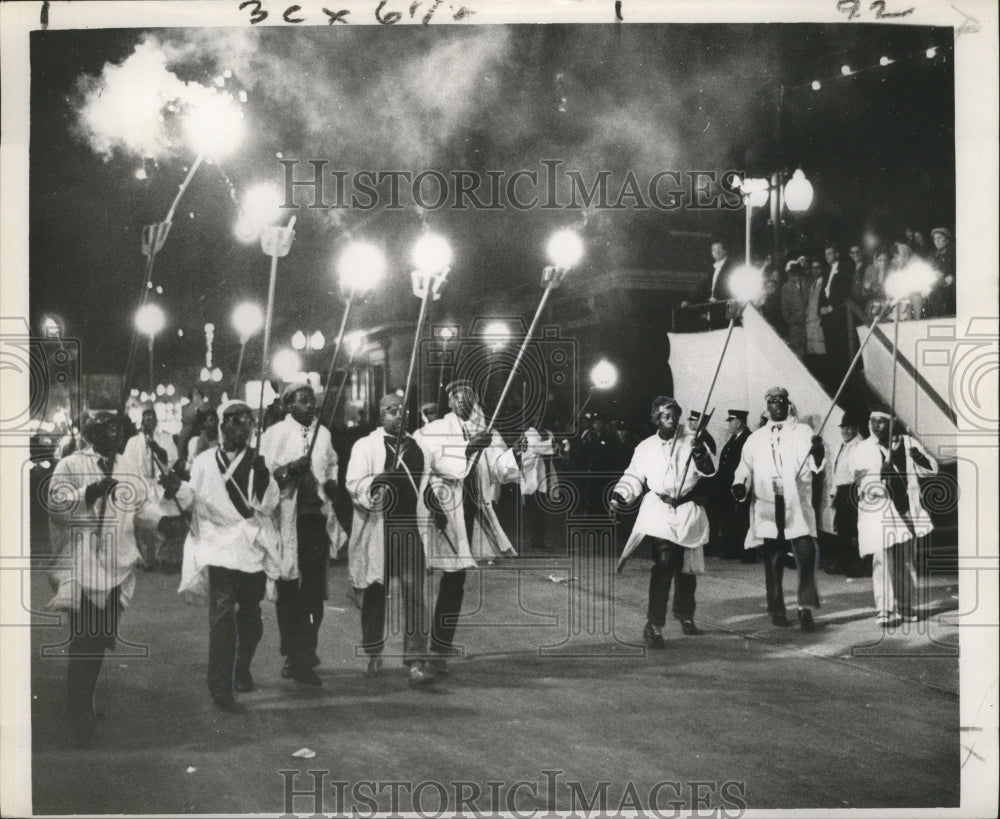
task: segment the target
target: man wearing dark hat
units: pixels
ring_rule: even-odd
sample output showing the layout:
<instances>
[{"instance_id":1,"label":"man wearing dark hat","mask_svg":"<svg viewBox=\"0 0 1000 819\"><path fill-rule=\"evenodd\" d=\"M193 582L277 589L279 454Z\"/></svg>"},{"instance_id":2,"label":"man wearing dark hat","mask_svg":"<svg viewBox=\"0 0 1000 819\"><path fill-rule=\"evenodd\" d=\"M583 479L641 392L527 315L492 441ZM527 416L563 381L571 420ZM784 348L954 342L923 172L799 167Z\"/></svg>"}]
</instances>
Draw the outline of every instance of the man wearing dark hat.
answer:
<instances>
[{"instance_id":1,"label":"man wearing dark hat","mask_svg":"<svg viewBox=\"0 0 1000 819\"><path fill-rule=\"evenodd\" d=\"M237 710L233 692L250 692L256 687L249 667L263 632L260 604L264 597L267 578L276 579L280 576L280 540L272 517L279 500L279 489L264 461L248 443L253 430L253 410L243 401L229 400L217 409L221 443L199 454L192 464L190 481L180 486L176 496L183 507L192 511L192 525L184 546L185 558L179 594L197 597L207 586L210 622L207 685L214 704L225 711Z\"/></svg>"},{"instance_id":2,"label":"man wearing dark hat","mask_svg":"<svg viewBox=\"0 0 1000 819\"><path fill-rule=\"evenodd\" d=\"M60 567L51 573L57 592L47 607L69 611L70 632L67 673L67 701L72 730L77 743L90 744L96 725L96 691L106 649L115 650L120 612L130 601L136 586L134 567L140 557L134 535L134 514L150 501L137 464L116 453L116 416L104 411L91 415L82 426L83 447L58 461L47 489L52 553L60 559ZM175 490L181 479L169 472L158 480L160 488Z\"/></svg>"},{"instance_id":3,"label":"man wearing dark hat","mask_svg":"<svg viewBox=\"0 0 1000 819\"><path fill-rule=\"evenodd\" d=\"M354 444L347 469L346 486L354 505L352 532L349 545L349 568L353 588L364 589L361 607L362 645L369 659L365 676L376 677L381 672L385 633L386 592L393 575L399 579L404 634L403 663L408 667L409 685L419 686L434 682L434 677L425 666L428 641L425 594L425 555L418 518L418 507L423 507L422 497L427 485L426 458L416 439L403 432L403 398L391 392L380 400L382 426Z\"/></svg>"},{"instance_id":4,"label":"man wearing dark hat","mask_svg":"<svg viewBox=\"0 0 1000 819\"><path fill-rule=\"evenodd\" d=\"M288 415L263 433L260 450L282 492L276 515L285 553L296 555L293 561L286 561L286 572L276 584L277 592L276 610L280 635L280 650L285 659L282 675L305 685L320 686L322 681L313 669L320 663L317 655L318 631L323 619L328 555L331 541L339 548L345 538L334 513L332 503L336 493L338 462L329 431L316 419L316 395L307 383L292 383L282 393L282 403ZM315 435L315 445L309 457L309 447Z\"/></svg>"},{"instance_id":5,"label":"man wearing dark hat","mask_svg":"<svg viewBox=\"0 0 1000 819\"><path fill-rule=\"evenodd\" d=\"M735 473L732 493L737 502L750 501L750 526L745 543L747 549L763 547L767 606L773 625L785 627L793 624L787 619L782 585L785 555L790 546L794 554L798 572L798 617L802 631L811 632L815 628L812 610L821 606L815 581L816 543L817 528L812 502L812 476L824 468L824 449L822 440L792 414L788 391L782 387L773 387L766 392L765 399L768 418L766 425L751 434L744 446L740 464Z\"/></svg>"},{"instance_id":6,"label":"man wearing dark hat","mask_svg":"<svg viewBox=\"0 0 1000 819\"><path fill-rule=\"evenodd\" d=\"M448 673L447 658L458 653L453 644L464 595L466 572L477 565L474 558L487 560L516 553L500 526L493 505L500 484L520 480L519 457L527 445L523 436L512 448L507 448L498 432L489 430L477 395L470 381L461 378L446 387L451 412L417 431L415 437L426 452L429 474L429 489L425 496L432 524L424 529L428 537L428 558L431 568L443 571L433 615L430 652L434 655L431 664L434 674Z\"/></svg>"},{"instance_id":7,"label":"man wearing dark hat","mask_svg":"<svg viewBox=\"0 0 1000 819\"><path fill-rule=\"evenodd\" d=\"M746 505L735 502L730 491L734 476L741 459L743 448L750 434L747 424L748 414L746 410L729 409L726 419L728 437L722 448L714 481L714 510L718 517L718 540L722 557L729 559L741 559L747 562L753 562L755 552L744 550L743 545L749 525L748 509Z\"/></svg>"},{"instance_id":8,"label":"man wearing dark hat","mask_svg":"<svg viewBox=\"0 0 1000 819\"><path fill-rule=\"evenodd\" d=\"M704 571L703 547L709 536L708 520L704 508L692 499L698 479L714 474L715 469L707 449L694 433L680 426L681 407L669 396L659 396L652 402L651 419L657 427L657 432L637 445L629 466L613 490L611 508L616 512L633 504L641 495L642 499L634 527L621 556L619 566L647 537L651 542L653 563L650 576L647 621L643 634L645 645L654 649L666 648L661 629L665 626L671 579L674 585L673 617L680 621L684 635L697 635L703 632L694 624L696 575Z\"/></svg>"},{"instance_id":9,"label":"man wearing dark hat","mask_svg":"<svg viewBox=\"0 0 1000 819\"><path fill-rule=\"evenodd\" d=\"M849 411L844 413L839 426L843 440L833 460L831 482L834 491L830 494L835 535L832 564L825 570L829 574L843 574L854 577L862 576L864 569L858 550L857 533L857 500L854 457L858 446L863 440L859 434L862 423L854 412Z\"/></svg>"},{"instance_id":10,"label":"man wearing dark hat","mask_svg":"<svg viewBox=\"0 0 1000 819\"><path fill-rule=\"evenodd\" d=\"M956 260L954 242L951 231L943 226L932 229L931 234L935 250L930 262L939 274L938 282L927 298L925 305L926 317L954 316L956 312Z\"/></svg>"}]
</instances>

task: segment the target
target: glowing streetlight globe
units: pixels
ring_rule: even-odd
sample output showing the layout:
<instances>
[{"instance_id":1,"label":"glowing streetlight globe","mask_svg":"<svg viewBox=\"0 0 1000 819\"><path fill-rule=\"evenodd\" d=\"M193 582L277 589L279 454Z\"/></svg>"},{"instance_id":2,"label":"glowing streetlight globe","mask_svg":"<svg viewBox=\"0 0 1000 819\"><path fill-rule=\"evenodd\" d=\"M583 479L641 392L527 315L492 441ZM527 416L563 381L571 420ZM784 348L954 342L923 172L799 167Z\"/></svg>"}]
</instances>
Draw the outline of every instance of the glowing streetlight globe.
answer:
<instances>
[{"instance_id":1,"label":"glowing streetlight globe","mask_svg":"<svg viewBox=\"0 0 1000 819\"><path fill-rule=\"evenodd\" d=\"M767 179L759 178L748 178L743 180L741 189L746 198L746 204L750 207L757 208L766 204L769 198L769 183Z\"/></svg>"},{"instance_id":2,"label":"glowing streetlight globe","mask_svg":"<svg viewBox=\"0 0 1000 819\"><path fill-rule=\"evenodd\" d=\"M747 303L759 298L763 290L763 277L760 269L747 265L742 265L733 270L729 280L729 289L732 297L743 303Z\"/></svg>"},{"instance_id":3,"label":"glowing streetlight globe","mask_svg":"<svg viewBox=\"0 0 1000 819\"><path fill-rule=\"evenodd\" d=\"M352 242L342 252L337 263L337 274L342 287L346 290L362 293L372 289L381 281L385 274L386 267L384 255L380 249L371 244L362 242Z\"/></svg>"},{"instance_id":4,"label":"glowing streetlight globe","mask_svg":"<svg viewBox=\"0 0 1000 819\"><path fill-rule=\"evenodd\" d=\"M292 350L286 348L275 352L272 361L272 369L275 375L284 381L288 381L297 373L301 371L301 360L298 354Z\"/></svg>"},{"instance_id":5,"label":"glowing streetlight globe","mask_svg":"<svg viewBox=\"0 0 1000 819\"><path fill-rule=\"evenodd\" d=\"M446 342L455 336L456 332L454 328L447 326L441 327L438 331L438 335L442 340Z\"/></svg>"},{"instance_id":6,"label":"glowing streetlight globe","mask_svg":"<svg viewBox=\"0 0 1000 819\"><path fill-rule=\"evenodd\" d=\"M264 324L264 313L257 304L250 302L245 302L238 305L234 310L232 316L232 325L239 335L241 343L245 343L251 337L260 332Z\"/></svg>"},{"instance_id":7,"label":"glowing streetlight globe","mask_svg":"<svg viewBox=\"0 0 1000 819\"><path fill-rule=\"evenodd\" d=\"M436 273L444 270L450 266L452 259L452 250L447 240L436 234L427 233L421 236L416 242L412 251L412 261L417 270L428 273Z\"/></svg>"},{"instance_id":8,"label":"glowing streetlight globe","mask_svg":"<svg viewBox=\"0 0 1000 819\"><path fill-rule=\"evenodd\" d=\"M609 389L617 383L618 375L617 369L610 362L605 359L601 359L590 371L590 378L591 382L595 388L603 390Z\"/></svg>"},{"instance_id":9,"label":"glowing streetlight globe","mask_svg":"<svg viewBox=\"0 0 1000 819\"><path fill-rule=\"evenodd\" d=\"M299 351L305 349L307 342L305 334L301 331L296 331L291 338L291 345L294 350Z\"/></svg>"},{"instance_id":10,"label":"glowing streetlight globe","mask_svg":"<svg viewBox=\"0 0 1000 819\"><path fill-rule=\"evenodd\" d=\"M355 355L361 348L364 342L365 334L360 331L355 331L344 336L344 343L351 356Z\"/></svg>"},{"instance_id":11,"label":"glowing streetlight globe","mask_svg":"<svg viewBox=\"0 0 1000 819\"><path fill-rule=\"evenodd\" d=\"M786 185L784 191L784 200L789 210L793 212L804 212L810 207L813 197L813 186L806 178L801 169L797 169L793 174L792 178Z\"/></svg>"},{"instance_id":12,"label":"glowing streetlight globe","mask_svg":"<svg viewBox=\"0 0 1000 819\"><path fill-rule=\"evenodd\" d=\"M162 330L165 324L165 316L161 308L154 304L147 304L138 309L135 316L135 326L142 333L150 337L154 336Z\"/></svg>"},{"instance_id":13,"label":"glowing streetlight globe","mask_svg":"<svg viewBox=\"0 0 1000 819\"><path fill-rule=\"evenodd\" d=\"M318 351L323 349L325 345L325 337L322 332L317 330L308 338L308 346L310 350Z\"/></svg>"},{"instance_id":14,"label":"glowing streetlight globe","mask_svg":"<svg viewBox=\"0 0 1000 819\"><path fill-rule=\"evenodd\" d=\"M503 347L510 338L510 332L508 327L504 322L496 321L487 325L484 330L484 336L490 340L491 345L495 348Z\"/></svg>"},{"instance_id":15,"label":"glowing streetlight globe","mask_svg":"<svg viewBox=\"0 0 1000 819\"><path fill-rule=\"evenodd\" d=\"M558 232L552 236L547 245L547 253L553 265L558 268L565 269L572 268L583 258L583 244L578 234L572 230L566 229Z\"/></svg>"}]
</instances>

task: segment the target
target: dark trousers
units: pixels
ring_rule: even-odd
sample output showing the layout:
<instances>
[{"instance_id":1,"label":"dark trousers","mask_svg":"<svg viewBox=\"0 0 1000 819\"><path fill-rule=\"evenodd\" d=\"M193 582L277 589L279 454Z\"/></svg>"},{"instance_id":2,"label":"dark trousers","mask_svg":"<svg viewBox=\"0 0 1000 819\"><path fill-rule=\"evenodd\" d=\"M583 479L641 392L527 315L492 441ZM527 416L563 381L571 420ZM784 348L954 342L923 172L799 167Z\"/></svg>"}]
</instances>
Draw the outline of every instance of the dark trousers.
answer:
<instances>
[{"instance_id":1,"label":"dark trousers","mask_svg":"<svg viewBox=\"0 0 1000 819\"><path fill-rule=\"evenodd\" d=\"M539 502L539 493L524 494L524 506L525 526L530 546L534 548L543 548L545 544L545 511Z\"/></svg>"},{"instance_id":2,"label":"dark trousers","mask_svg":"<svg viewBox=\"0 0 1000 819\"><path fill-rule=\"evenodd\" d=\"M444 572L441 578L432 623L431 652L447 652L452 646L464 595L464 587L466 576L465 569L454 572Z\"/></svg>"},{"instance_id":3,"label":"dark trousers","mask_svg":"<svg viewBox=\"0 0 1000 819\"><path fill-rule=\"evenodd\" d=\"M835 551L833 557L834 567L845 569L858 566L861 562L859 553L857 528L858 524L858 510L856 501L854 497L852 484L845 484L836 486L833 502L835 537Z\"/></svg>"},{"instance_id":4,"label":"dark trousers","mask_svg":"<svg viewBox=\"0 0 1000 819\"><path fill-rule=\"evenodd\" d=\"M361 611L362 640L365 653L371 656L379 655L385 647L386 588L394 575L398 577L403 607L404 663L408 665L420 659L427 651L428 632L424 591L425 559L419 529L404 527L387 527L385 557L385 582L369 585L363 592Z\"/></svg>"},{"instance_id":5,"label":"dark trousers","mask_svg":"<svg viewBox=\"0 0 1000 819\"><path fill-rule=\"evenodd\" d=\"M648 622L661 627L665 625L671 580L674 585L673 615L675 619L684 620L693 618L695 610L696 575L682 573L685 547L666 540L652 540L652 555L653 564L651 568L647 616Z\"/></svg>"},{"instance_id":6,"label":"dark trousers","mask_svg":"<svg viewBox=\"0 0 1000 819\"><path fill-rule=\"evenodd\" d=\"M85 593L81 593L79 610L71 610L69 618L70 629L69 658L67 673L67 705L70 718L76 725L92 723L96 716L96 691L106 650L113 650L116 644L121 607L119 587L115 587L106 597L104 608L97 607Z\"/></svg>"},{"instance_id":7,"label":"dark trousers","mask_svg":"<svg viewBox=\"0 0 1000 819\"><path fill-rule=\"evenodd\" d=\"M326 530L326 521L322 515L308 515L297 518L298 565L300 578L296 580L280 580L276 582L277 591L276 612L280 637L280 651L293 668L309 668L315 664L319 629L323 619L329 542Z\"/></svg>"},{"instance_id":8,"label":"dark trousers","mask_svg":"<svg viewBox=\"0 0 1000 819\"><path fill-rule=\"evenodd\" d=\"M782 585L784 569L784 560L787 553L787 545L791 545L797 566L798 578L797 604L799 608L820 608L820 603L815 581L815 569L818 553L814 539L809 536L801 536L788 541L781 539L765 539L763 548L766 592L768 613L772 615L784 615L786 611Z\"/></svg>"},{"instance_id":9,"label":"dark trousers","mask_svg":"<svg viewBox=\"0 0 1000 819\"><path fill-rule=\"evenodd\" d=\"M250 664L263 632L260 603L265 594L266 578L264 572L250 573L209 565L209 649L207 683L211 697L226 699L232 695L235 671L249 671Z\"/></svg>"}]
</instances>

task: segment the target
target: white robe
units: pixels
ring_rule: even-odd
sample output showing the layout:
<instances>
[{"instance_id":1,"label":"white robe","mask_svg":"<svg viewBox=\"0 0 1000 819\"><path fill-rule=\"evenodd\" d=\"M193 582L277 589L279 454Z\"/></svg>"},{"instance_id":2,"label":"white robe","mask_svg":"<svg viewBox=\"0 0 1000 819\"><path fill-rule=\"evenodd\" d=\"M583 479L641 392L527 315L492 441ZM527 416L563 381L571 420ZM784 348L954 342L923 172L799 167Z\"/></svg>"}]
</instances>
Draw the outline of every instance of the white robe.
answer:
<instances>
[{"instance_id":1,"label":"white robe","mask_svg":"<svg viewBox=\"0 0 1000 819\"><path fill-rule=\"evenodd\" d=\"M283 420L267 429L261 437L260 452L272 473L279 467L292 462L305 455L315 429L316 421L308 428L302 426L289 414ZM346 536L338 522L329 499L324 492L324 485L329 480L337 481L338 472L338 458L333 448L329 430L320 426L311 458L312 472L317 484L317 491L321 501L321 512L326 518L326 529L331 542L331 553L335 553L346 541ZM281 535L283 554L280 564L292 573L283 575L282 579L295 579L299 578L297 556L297 483L292 482L282 490L276 513L276 522Z\"/></svg>"},{"instance_id":2,"label":"white robe","mask_svg":"<svg viewBox=\"0 0 1000 819\"><path fill-rule=\"evenodd\" d=\"M642 541L647 536L670 541L695 552L689 555L685 553L685 573L701 573L704 569L703 545L709 540L709 523L704 508L690 500L675 507L662 500L659 495L666 494L676 499L692 490L700 478L707 475L699 470L690 455L695 435L689 430L679 428L672 439L666 440L655 434L639 443L625 472L614 488L614 492L630 503L646 490L641 502L636 521L619 560L620 566Z\"/></svg>"},{"instance_id":3,"label":"white robe","mask_svg":"<svg viewBox=\"0 0 1000 819\"><path fill-rule=\"evenodd\" d=\"M873 434L855 449L854 463L859 475L858 539L860 555L874 554L911 539L926 536L933 530L933 525L921 502L918 476L934 474L938 471L937 463L916 440L907 435L901 436L905 454L907 489L910 511L910 520L914 528L912 533L896 509L881 478L883 454L888 457L888 450L880 446ZM912 446L927 458L931 467L925 468L914 462L909 451Z\"/></svg>"},{"instance_id":4,"label":"white robe","mask_svg":"<svg viewBox=\"0 0 1000 819\"><path fill-rule=\"evenodd\" d=\"M60 459L46 488L52 553L60 558L60 565L50 573L57 590L47 607L54 609L77 609L80 602L80 592L84 591L95 605L103 607L108 593L119 585L124 606L130 601L136 585L133 569L140 556L135 540L134 515L149 502L148 485L140 473L138 466L121 454L116 458L112 475L119 483L104 502L99 498L89 507L85 504L86 487L104 477L98 465L99 455L89 446ZM103 504L104 510L101 528L97 524Z\"/></svg>"},{"instance_id":5,"label":"white robe","mask_svg":"<svg viewBox=\"0 0 1000 819\"><path fill-rule=\"evenodd\" d=\"M476 566L474 558L492 559L502 555L514 555L515 550L500 525L492 505L501 484L520 480L520 469L512 450L506 447L499 434L493 430L491 443L483 452L475 465L481 501L474 523L472 543L468 541L463 510L464 480L472 466L473 459L464 456L469 440L486 425L478 407L470 419L463 423L456 414L450 413L420 429L415 435L428 457L429 483L449 519L444 533L431 525L428 548L428 563L433 568L455 571Z\"/></svg>"},{"instance_id":6,"label":"white robe","mask_svg":"<svg viewBox=\"0 0 1000 819\"><path fill-rule=\"evenodd\" d=\"M808 425L790 417L783 422L772 451L772 421L752 433L747 440L742 451L741 461L735 473L733 485L750 485L750 525L745 542L746 549L762 546L765 539L778 539L778 534L775 516L775 481L781 481L785 503L784 537L789 540L803 536L817 537L816 517L812 506L812 475L824 469L825 460L816 466L809 454L812 444L813 432Z\"/></svg>"},{"instance_id":7,"label":"white robe","mask_svg":"<svg viewBox=\"0 0 1000 819\"><path fill-rule=\"evenodd\" d=\"M192 510L191 523L185 543L181 579L178 592L190 600L207 596L207 566L217 566L249 573L264 571L270 579L278 579L290 572L290 567L281 565L282 555L280 538L272 515L279 501L279 489L272 475L263 496L259 502L252 497L252 471L250 485L238 487L254 514L249 518L244 518L233 504L216 458L218 447L213 447L200 454L193 462L190 481L182 484L176 496L183 508Z\"/></svg>"},{"instance_id":8,"label":"white robe","mask_svg":"<svg viewBox=\"0 0 1000 819\"><path fill-rule=\"evenodd\" d=\"M348 551L348 566L353 588L364 588L384 581L385 564L385 518L381 512L373 509L370 491L373 479L385 471L386 454L384 429L378 428L354 444L346 472L346 488L353 502L353 522ZM428 514L422 500L427 481L427 453L424 452L425 467L422 474L411 476L417 489L417 514L426 556L430 559L427 547L426 527L428 523Z\"/></svg>"}]
</instances>

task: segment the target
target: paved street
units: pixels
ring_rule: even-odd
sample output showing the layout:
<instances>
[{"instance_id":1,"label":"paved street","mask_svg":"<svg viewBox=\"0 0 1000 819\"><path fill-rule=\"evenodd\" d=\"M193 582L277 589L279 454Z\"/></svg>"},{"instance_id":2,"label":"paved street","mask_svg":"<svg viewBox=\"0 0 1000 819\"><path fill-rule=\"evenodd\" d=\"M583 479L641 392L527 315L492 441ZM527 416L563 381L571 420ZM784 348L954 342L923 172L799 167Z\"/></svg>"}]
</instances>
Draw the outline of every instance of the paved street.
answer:
<instances>
[{"instance_id":1,"label":"paved street","mask_svg":"<svg viewBox=\"0 0 1000 819\"><path fill-rule=\"evenodd\" d=\"M872 618L870 581L820 575L823 604L814 634L772 627L764 612L763 567L708 558L708 573L699 579L697 620L707 634L684 638L676 621L666 627L667 651L646 653L637 645L643 624L649 561L640 555L614 576L610 562L527 556L470 575L459 642L467 649L450 676L429 690L410 690L398 660L388 660L381 679L367 680L355 648L361 628L343 565L332 567L321 647L323 689L306 689L281 678L274 607L265 603L265 634L253 666L259 690L240 696L248 711L233 715L213 709L204 684L208 611L182 603L175 593L177 576L141 573L135 604L124 615L122 637L130 643L108 659L98 695L102 715L94 748L74 749L63 723L64 660L40 655L43 646L62 643L63 628L36 628L32 640L33 794L37 813L280 813L288 809L284 790L314 791L313 771L323 772L321 800L296 796L294 810L302 815L356 808L363 814L411 806L415 789L425 815L462 808L518 810L578 809L596 798L595 806L682 808L848 808L952 806L958 804L960 763L957 631L940 613L957 609L957 575L933 574L924 608L930 618L881 638ZM44 578L35 574L31 591L36 611L49 595ZM303 747L316 753L313 759L292 758ZM793 572L786 576L786 595L793 601ZM395 634L388 649L402 646Z\"/></svg>"}]
</instances>

